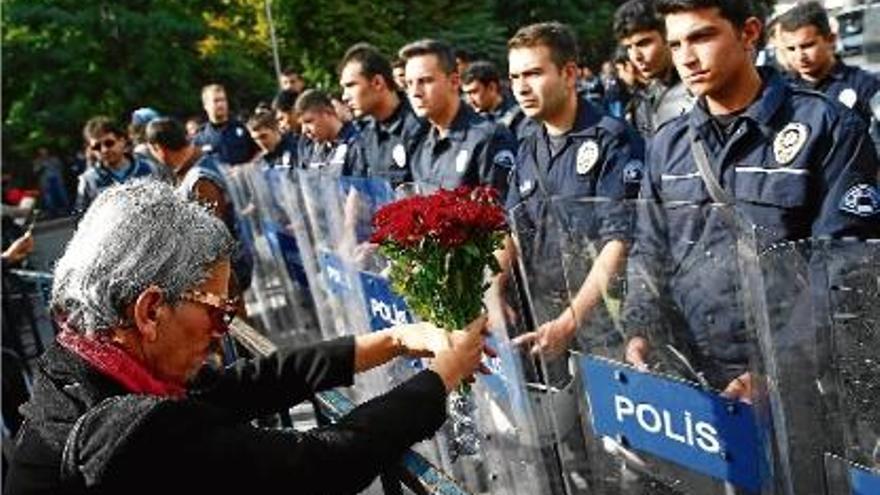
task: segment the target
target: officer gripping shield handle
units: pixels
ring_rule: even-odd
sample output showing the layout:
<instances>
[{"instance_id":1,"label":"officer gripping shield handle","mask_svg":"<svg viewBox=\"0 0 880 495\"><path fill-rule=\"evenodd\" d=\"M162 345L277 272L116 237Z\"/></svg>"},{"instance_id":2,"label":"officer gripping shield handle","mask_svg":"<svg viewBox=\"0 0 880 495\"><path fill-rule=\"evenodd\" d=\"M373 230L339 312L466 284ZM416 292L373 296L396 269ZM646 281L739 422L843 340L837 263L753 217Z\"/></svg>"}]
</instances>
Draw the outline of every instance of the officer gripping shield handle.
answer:
<instances>
[{"instance_id":1,"label":"officer gripping shield handle","mask_svg":"<svg viewBox=\"0 0 880 495\"><path fill-rule=\"evenodd\" d=\"M880 483L880 366L875 355L880 338L878 331L880 316L876 303L880 290L880 241L836 240L826 238L776 244L762 250L749 266L752 272L749 289L755 302L757 331L766 366L768 394L772 408L778 457L777 470L779 493L854 494L876 493Z\"/></svg>"},{"instance_id":2,"label":"officer gripping shield handle","mask_svg":"<svg viewBox=\"0 0 880 495\"><path fill-rule=\"evenodd\" d=\"M573 361L580 376L573 391L581 409L577 419L563 424L564 415L554 415L557 438L565 439L573 428L586 439L586 458L568 455L562 442L560 454L568 491L609 494L689 494L772 493L766 482L766 421L757 405L761 397L724 389L738 375L757 376L745 328L746 301L742 300L740 258L733 211L729 207L683 203L669 206L656 203L554 198L541 205L548 214L537 218L523 205L513 211L513 222L531 310L536 325L553 318L575 298L584 280L604 271L598 254L611 238L624 238L632 250L625 270L612 271L588 317L581 321L575 336ZM612 230L614 224L594 219L627 218L622 212L639 222L652 221L689 226L677 241L689 249L677 251L669 250L664 238L646 237L629 221ZM638 368L626 362L627 343L638 334L655 350ZM552 360L545 359L545 369L552 374ZM731 332L732 319L742 322ZM693 332L700 333L696 343Z\"/></svg>"}]
</instances>

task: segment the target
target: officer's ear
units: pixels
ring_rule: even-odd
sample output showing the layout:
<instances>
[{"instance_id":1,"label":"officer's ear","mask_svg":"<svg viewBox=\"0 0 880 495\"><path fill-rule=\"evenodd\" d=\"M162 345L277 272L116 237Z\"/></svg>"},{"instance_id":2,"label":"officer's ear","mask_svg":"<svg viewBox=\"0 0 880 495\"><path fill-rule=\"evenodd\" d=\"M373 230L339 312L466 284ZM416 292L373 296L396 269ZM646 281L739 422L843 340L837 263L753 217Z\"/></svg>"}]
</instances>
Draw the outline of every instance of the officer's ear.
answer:
<instances>
[{"instance_id":1,"label":"officer's ear","mask_svg":"<svg viewBox=\"0 0 880 495\"><path fill-rule=\"evenodd\" d=\"M454 70L449 74L449 78L452 85L457 89L461 87L461 80L460 75L457 70Z\"/></svg>"},{"instance_id":2,"label":"officer's ear","mask_svg":"<svg viewBox=\"0 0 880 495\"><path fill-rule=\"evenodd\" d=\"M578 80L580 71L575 61L568 61L561 69L561 74L563 78L566 82L567 86L574 88Z\"/></svg>"},{"instance_id":3,"label":"officer's ear","mask_svg":"<svg viewBox=\"0 0 880 495\"><path fill-rule=\"evenodd\" d=\"M757 48L761 39L762 33L762 21L756 17L750 17L745 22L742 29L742 36L743 42L747 50L754 52Z\"/></svg>"}]
</instances>

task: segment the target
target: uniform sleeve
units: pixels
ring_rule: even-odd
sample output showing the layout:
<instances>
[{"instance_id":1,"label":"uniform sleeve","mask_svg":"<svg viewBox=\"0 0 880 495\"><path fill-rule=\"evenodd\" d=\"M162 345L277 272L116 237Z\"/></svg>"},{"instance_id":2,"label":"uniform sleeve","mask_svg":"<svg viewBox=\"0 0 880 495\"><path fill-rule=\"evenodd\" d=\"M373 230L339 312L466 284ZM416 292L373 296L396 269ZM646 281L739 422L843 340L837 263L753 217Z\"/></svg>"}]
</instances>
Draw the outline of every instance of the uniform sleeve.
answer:
<instances>
[{"instance_id":1,"label":"uniform sleeve","mask_svg":"<svg viewBox=\"0 0 880 495\"><path fill-rule=\"evenodd\" d=\"M880 193L877 182L878 172L878 160L877 153L869 136L867 125L853 112L843 112L832 127L831 139L832 145L819 173L821 174L820 197L823 198L818 216L813 224L812 233L813 237L831 236L837 238L843 237L874 238L880 237Z\"/></svg>"},{"instance_id":2,"label":"uniform sleeve","mask_svg":"<svg viewBox=\"0 0 880 495\"><path fill-rule=\"evenodd\" d=\"M515 139L509 130L501 125L496 125L491 141L486 149L481 165L480 177L481 183L491 185L499 191L501 197L506 197L510 173L515 163L517 147Z\"/></svg>"},{"instance_id":3,"label":"uniform sleeve","mask_svg":"<svg viewBox=\"0 0 880 495\"><path fill-rule=\"evenodd\" d=\"M276 411L292 406L311 396L318 391L352 384L354 375L354 338L349 336L308 346L280 349L270 357L239 361L219 375L210 374L203 376L190 392L190 396L218 405L244 418L249 418L258 414Z\"/></svg>"},{"instance_id":4,"label":"uniform sleeve","mask_svg":"<svg viewBox=\"0 0 880 495\"><path fill-rule=\"evenodd\" d=\"M528 140L524 139L520 144L519 149L516 155L513 166L510 171L508 178L507 191L505 197L505 207L509 212L521 202L521 194L519 188L520 173L523 166L523 157L527 156L528 152Z\"/></svg>"},{"instance_id":5,"label":"uniform sleeve","mask_svg":"<svg viewBox=\"0 0 880 495\"><path fill-rule=\"evenodd\" d=\"M643 177L644 163L644 143L641 137L622 122L614 121L613 130L609 135L603 152L605 159L597 187L597 196L610 199L611 203L599 203L599 213L601 218L599 224L599 236L605 240L615 239L631 241L631 227L634 220L632 208L625 201L637 198Z\"/></svg>"}]
</instances>

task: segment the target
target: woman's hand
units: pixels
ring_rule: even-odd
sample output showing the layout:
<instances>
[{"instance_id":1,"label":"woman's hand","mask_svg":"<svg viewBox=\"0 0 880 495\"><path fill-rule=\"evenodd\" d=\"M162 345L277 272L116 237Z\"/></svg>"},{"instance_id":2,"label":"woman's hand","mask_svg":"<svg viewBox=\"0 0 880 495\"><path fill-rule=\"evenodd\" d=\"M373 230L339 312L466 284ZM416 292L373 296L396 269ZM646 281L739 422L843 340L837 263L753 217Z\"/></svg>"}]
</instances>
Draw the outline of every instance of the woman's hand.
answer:
<instances>
[{"instance_id":1,"label":"woman's hand","mask_svg":"<svg viewBox=\"0 0 880 495\"><path fill-rule=\"evenodd\" d=\"M462 381L472 382L474 373L478 371L486 375L490 371L482 364L481 360L484 353L490 356L495 356L496 352L484 343L483 337L489 333L487 325L488 318L484 314L472 322L462 331L454 331L450 335L451 348L437 352L430 368L440 376L446 387L447 392L457 388Z\"/></svg>"},{"instance_id":2,"label":"woman's hand","mask_svg":"<svg viewBox=\"0 0 880 495\"><path fill-rule=\"evenodd\" d=\"M450 348L451 344L450 339L450 332L429 323L415 323L395 326L391 330L400 354L410 357L433 357L439 352Z\"/></svg>"}]
</instances>

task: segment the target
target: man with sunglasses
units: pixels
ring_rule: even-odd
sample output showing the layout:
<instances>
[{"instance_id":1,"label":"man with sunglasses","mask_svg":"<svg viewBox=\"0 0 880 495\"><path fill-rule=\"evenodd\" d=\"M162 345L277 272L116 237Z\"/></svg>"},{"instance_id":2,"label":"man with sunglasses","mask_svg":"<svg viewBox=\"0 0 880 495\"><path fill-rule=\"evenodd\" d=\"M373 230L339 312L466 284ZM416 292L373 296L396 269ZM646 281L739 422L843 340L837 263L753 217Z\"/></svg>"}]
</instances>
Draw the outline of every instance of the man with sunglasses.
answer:
<instances>
[{"instance_id":1,"label":"man with sunglasses","mask_svg":"<svg viewBox=\"0 0 880 495\"><path fill-rule=\"evenodd\" d=\"M131 154L125 130L117 123L105 116L96 116L87 122L83 130L83 136L90 153L97 158L97 162L78 177L77 196L74 211L84 212L96 197L105 189L116 184L121 184L138 177L161 177L160 172L151 162Z\"/></svg>"},{"instance_id":2,"label":"man with sunglasses","mask_svg":"<svg viewBox=\"0 0 880 495\"><path fill-rule=\"evenodd\" d=\"M31 399L22 409L25 420L18 437L4 493L158 493L162 491L222 494L251 493L273 487L290 487L298 493L354 493L366 487L378 473L397 462L407 447L432 435L445 420L445 395L480 368L485 318L478 319L465 331L447 332L427 324L405 325L353 337L349 336L298 348L281 347L272 356L239 362L223 370L202 365L218 346L233 313L227 290L233 241L223 223L203 207L182 198L166 183L140 181L108 190L89 208L54 272L53 303L62 331L39 361ZM398 356L434 356L431 364L398 387L357 407L333 425L304 432L253 427L251 420L269 411L288 408L321 390L353 384L354 374L382 364Z\"/></svg>"}]
</instances>

